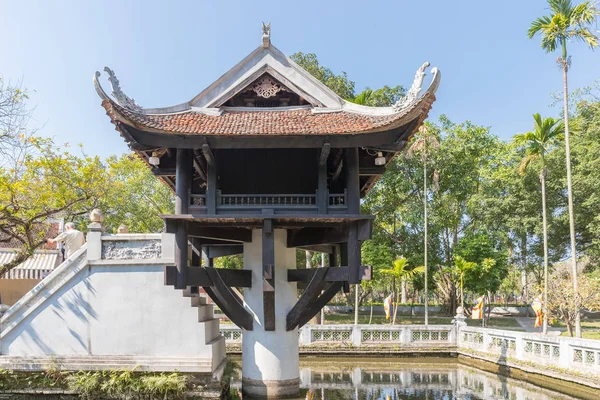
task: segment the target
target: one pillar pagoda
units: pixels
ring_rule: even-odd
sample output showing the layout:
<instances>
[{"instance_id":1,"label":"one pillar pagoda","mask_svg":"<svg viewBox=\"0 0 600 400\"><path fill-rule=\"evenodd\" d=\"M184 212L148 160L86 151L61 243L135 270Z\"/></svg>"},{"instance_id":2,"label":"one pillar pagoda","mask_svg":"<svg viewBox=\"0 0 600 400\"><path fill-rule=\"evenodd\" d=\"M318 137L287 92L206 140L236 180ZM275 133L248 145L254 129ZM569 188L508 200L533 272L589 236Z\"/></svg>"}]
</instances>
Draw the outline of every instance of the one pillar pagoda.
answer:
<instances>
[{"instance_id":1,"label":"one pillar pagoda","mask_svg":"<svg viewBox=\"0 0 600 400\"><path fill-rule=\"evenodd\" d=\"M94 83L107 114L129 146L176 195L175 215L163 215L167 232L175 234L176 250L175 265L165 266L165 283L191 296L201 287L228 317L243 330L243 391L250 395L271 397L293 395L299 391L298 330L320 311L335 294L371 277L371 267L361 265L361 242L370 239L374 216L360 213L360 201L384 172L388 164L425 120L434 100L440 77L438 69L432 68L433 80L422 94L422 86L428 62L418 69L412 86L406 95L391 107L367 107L344 100L273 46L270 41L270 26L263 25L262 44L239 63L189 102L166 108L143 108L123 92L113 71L106 68L112 88L112 98L103 90L95 73ZM329 266L312 269L296 269L296 248L329 253ZM214 269L214 258L243 253L244 270Z\"/></svg>"}]
</instances>

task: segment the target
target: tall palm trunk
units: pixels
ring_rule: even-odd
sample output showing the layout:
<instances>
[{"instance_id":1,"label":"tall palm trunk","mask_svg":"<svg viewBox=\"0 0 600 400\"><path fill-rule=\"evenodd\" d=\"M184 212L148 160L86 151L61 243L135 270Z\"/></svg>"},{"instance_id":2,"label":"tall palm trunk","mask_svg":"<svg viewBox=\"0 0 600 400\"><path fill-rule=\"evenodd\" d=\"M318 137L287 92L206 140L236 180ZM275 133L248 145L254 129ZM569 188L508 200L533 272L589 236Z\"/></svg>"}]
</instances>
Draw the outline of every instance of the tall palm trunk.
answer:
<instances>
[{"instance_id":1,"label":"tall palm trunk","mask_svg":"<svg viewBox=\"0 0 600 400\"><path fill-rule=\"evenodd\" d=\"M425 139L424 152L424 269L425 267L424 274L424 324L428 326L428 258L427 260L428 252L428 233L427 204L427 158L426 145L427 143Z\"/></svg>"},{"instance_id":2,"label":"tall palm trunk","mask_svg":"<svg viewBox=\"0 0 600 400\"><path fill-rule=\"evenodd\" d=\"M548 282L548 252L547 229L546 184L546 175L547 171L545 167L545 162L542 155L542 169L540 174L540 178L542 191L542 205L543 227L543 240L544 262L544 280L543 303L543 334L547 334L548 325L547 306Z\"/></svg>"},{"instance_id":3,"label":"tall palm trunk","mask_svg":"<svg viewBox=\"0 0 600 400\"><path fill-rule=\"evenodd\" d=\"M401 302L402 304L406 304L407 302L407 298L406 294L407 290L407 282L406 278L402 278L401 285Z\"/></svg>"},{"instance_id":4,"label":"tall palm trunk","mask_svg":"<svg viewBox=\"0 0 600 400\"><path fill-rule=\"evenodd\" d=\"M461 306L464 313L464 287L463 278L464 278L462 274L461 275L460 282L460 286Z\"/></svg>"},{"instance_id":5,"label":"tall palm trunk","mask_svg":"<svg viewBox=\"0 0 600 400\"><path fill-rule=\"evenodd\" d=\"M564 115L565 137L566 162L567 170L568 205L569 212L571 251L572 273L573 284L575 295L576 309L575 332L576 337L581 338L582 336L581 330L580 311L581 306L578 291L577 262L575 235L575 230L573 204L573 200L571 176L571 164L568 117L568 83L567 79L568 63L566 45L566 41L563 40L562 45L563 56L562 60L564 91Z\"/></svg>"}]
</instances>

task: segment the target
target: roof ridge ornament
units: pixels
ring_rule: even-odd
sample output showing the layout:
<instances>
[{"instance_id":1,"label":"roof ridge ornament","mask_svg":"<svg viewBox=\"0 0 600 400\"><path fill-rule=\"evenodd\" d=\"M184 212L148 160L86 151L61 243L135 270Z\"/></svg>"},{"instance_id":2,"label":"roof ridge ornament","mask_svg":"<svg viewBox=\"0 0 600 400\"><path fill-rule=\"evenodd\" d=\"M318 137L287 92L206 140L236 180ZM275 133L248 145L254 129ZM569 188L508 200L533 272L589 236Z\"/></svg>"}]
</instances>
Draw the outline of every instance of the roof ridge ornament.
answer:
<instances>
[{"instance_id":1,"label":"roof ridge ornament","mask_svg":"<svg viewBox=\"0 0 600 400\"><path fill-rule=\"evenodd\" d=\"M405 96L403 96L393 105L393 109L397 112L401 111L409 107L415 103L418 99L421 91L425 75L426 75L425 70L430 66L430 62L425 62L416 72L415 77L413 83L408 92Z\"/></svg>"},{"instance_id":2,"label":"roof ridge ornament","mask_svg":"<svg viewBox=\"0 0 600 400\"><path fill-rule=\"evenodd\" d=\"M269 48L271 44L270 39L271 28L271 24L270 22L268 23L262 22L262 47L265 48Z\"/></svg>"},{"instance_id":3,"label":"roof ridge ornament","mask_svg":"<svg viewBox=\"0 0 600 400\"><path fill-rule=\"evenodd\" d=\"M119 105L134 111L141 111L144 109L134 101L135 100L127 96L121 89L119 81L115 74L113 70L108 67L104 67L104 71L109 75L108 79L111 85L112 89L112 95L115 99Z\"/></svg>"}]
</instances>

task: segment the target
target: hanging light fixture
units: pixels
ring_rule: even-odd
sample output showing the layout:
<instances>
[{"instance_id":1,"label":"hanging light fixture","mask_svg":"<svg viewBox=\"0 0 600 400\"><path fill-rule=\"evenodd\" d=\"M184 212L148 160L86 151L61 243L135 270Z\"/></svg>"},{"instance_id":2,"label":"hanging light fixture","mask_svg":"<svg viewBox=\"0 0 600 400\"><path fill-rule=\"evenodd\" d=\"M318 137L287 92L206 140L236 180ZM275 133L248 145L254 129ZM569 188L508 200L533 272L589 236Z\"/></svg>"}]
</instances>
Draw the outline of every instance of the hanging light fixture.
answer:
<instances>
[{"instance_id":1,"label":"hanging light fixture","mask_svg":"<svg viewBox=\"0 0 600 400\"><path fill-rule=\"evenodd\" d=\"M386 164L386 158L384 157L382 152L378 152L377 155L377 157L375 159L375 165L380 166L382 166Z\"/></svg>"},{"instance_id":2,"label":"hanging light fixture","mask_svg":"<svg viewBox=\"0 0 600 400\"><path fill-rule=\"evenodd\" d=\"M157 152L152 152L152 156L148 159L149 164L153 166L158 166L160 163L160 159L157 154Z\"/></svg>"}]
</instances>

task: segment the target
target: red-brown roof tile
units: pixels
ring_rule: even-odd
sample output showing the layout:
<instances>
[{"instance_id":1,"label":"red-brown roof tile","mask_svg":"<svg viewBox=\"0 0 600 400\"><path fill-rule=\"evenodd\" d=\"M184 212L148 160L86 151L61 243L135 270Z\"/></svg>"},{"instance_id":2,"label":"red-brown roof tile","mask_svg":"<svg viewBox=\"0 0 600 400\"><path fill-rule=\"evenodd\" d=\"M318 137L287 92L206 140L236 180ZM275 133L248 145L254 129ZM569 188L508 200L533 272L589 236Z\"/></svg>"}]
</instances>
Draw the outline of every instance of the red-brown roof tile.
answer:
<instances>
[{"instance_id":1,"label":"red-brown roof tile","mask_svg":"<svg viewBox=\"0 0 600 400\"><path fill-rule=\"evenodd\" d=\"M351 134L381 131L395 127L426 115L435 99L433 95L427 94L410 109L404 112L388 115L364 115L344 111L325 113L314 113L307 109L300 109L277 111L225 111L221 115L215 116L192 111L170 114L162 114L158 115L135 113L109 100L104 100L102 104L113 122L119 120L140 129L158 132L178 134L227 135L312 135Z\"/></svg>"}]
</instances>

